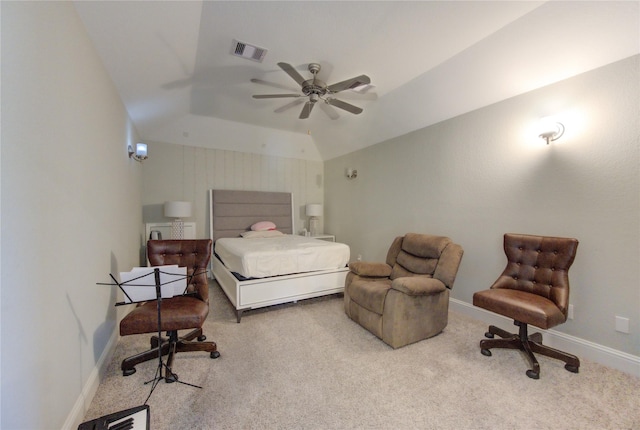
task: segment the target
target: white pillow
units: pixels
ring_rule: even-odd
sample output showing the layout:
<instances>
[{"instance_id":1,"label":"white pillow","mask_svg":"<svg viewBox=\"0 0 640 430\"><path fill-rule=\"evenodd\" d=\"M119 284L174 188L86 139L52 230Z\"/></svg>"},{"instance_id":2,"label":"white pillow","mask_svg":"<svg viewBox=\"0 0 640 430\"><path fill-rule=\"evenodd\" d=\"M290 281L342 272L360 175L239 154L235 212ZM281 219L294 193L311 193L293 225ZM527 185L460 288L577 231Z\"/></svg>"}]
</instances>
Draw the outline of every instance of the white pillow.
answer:
<instances>
[{"instance_id":1,"label":"white pillow","mask_svg":"<svg viewBox=\"0 0 640 430\"><path fill-rule=\"evenodd\" d=\"M265 238L281 236L283 235L283 233L277 230L268 230L264 231L247 231L240 234L244 238Z\"/></svg>"},{"instance_id":2,"label":"white pillow","mask_svg":"<svg viewBox=\"0 0 640 430\"><path fill-rule=\"evenodd\" d=\"M262 231L275 230L276 226L273 222L269 221L262 221L255 223L251 226L251 230L254 231Z\"/></svg>"}]
</instances>

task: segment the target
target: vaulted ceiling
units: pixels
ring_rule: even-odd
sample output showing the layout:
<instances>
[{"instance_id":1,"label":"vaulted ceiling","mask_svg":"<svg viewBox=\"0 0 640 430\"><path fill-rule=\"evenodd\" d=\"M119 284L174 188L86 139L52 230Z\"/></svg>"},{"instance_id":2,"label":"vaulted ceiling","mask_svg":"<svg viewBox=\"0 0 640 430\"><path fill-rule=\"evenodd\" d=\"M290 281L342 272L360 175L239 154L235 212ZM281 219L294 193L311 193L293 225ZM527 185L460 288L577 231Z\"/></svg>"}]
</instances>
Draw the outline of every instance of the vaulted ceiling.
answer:
<instances>
[{"instance_id":1,"label":"vaulted ceiling","mask_svg":"<svg viewBox=\"0 0 640 430\"><path fill-rule=\"evenodd\" d=\"M74 4L142 139L217 148L228 148L229 133L245 134L258 145L269 139L284 141L293 146L311 143L314 147L305 157L329 159L599 67L640 52L639 1L532 2L522 1L203 1L79 1ZM303 103L274 113L298 98L254 99L253 94L300 93L300 86L277 65L280 61L292 65L305 79L310 78L309 62L322 65L317 77L330 85L366 73L373 85L363 94L348 89L334 96L364 110L359 116L335 107L339 117L332 120L322 108L313 109L308 119L299 119ZM233 49L238 41L267 50L262 62L233 55Z\"/></svg>"}]
</instances>

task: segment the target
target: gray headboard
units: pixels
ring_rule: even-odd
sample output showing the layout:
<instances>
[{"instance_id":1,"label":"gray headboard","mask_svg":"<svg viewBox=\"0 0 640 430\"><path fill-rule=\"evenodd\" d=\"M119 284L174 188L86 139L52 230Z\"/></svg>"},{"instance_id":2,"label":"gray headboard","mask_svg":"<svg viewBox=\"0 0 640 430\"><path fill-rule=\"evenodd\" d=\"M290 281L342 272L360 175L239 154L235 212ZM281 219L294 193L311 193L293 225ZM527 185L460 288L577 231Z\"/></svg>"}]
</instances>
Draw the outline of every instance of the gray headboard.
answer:
<instances>
[{"instance_id":1,"label":"gray headboard","mask_svg":"<svg viewBox=\"0 0 640 430\"><path fill-rule=\"evenodd\" d=\"M293 234L293 213L292 194L285 192L273 192L226 190L217 190L211 189L209 193L210 211L209 209L211 238L213 241L225 237L239 237L240 233L249 230L252 224L261 221L271 221L275 223L279 231L288 234Z\"/></svg>"}]
</instances>

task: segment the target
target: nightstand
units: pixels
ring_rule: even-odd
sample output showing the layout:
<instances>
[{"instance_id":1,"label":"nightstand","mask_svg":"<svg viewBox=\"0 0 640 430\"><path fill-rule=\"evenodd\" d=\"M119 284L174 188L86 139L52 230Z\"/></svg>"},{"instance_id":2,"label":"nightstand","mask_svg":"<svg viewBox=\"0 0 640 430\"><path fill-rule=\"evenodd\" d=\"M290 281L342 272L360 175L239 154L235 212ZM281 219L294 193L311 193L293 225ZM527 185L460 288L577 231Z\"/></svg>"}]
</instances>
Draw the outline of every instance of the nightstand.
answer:
<instances>
[{"instance_id":1,"label":"nightstand","mask_svg":"<svg viewBox=\"0 0 640 430\"><path fill-rule=\"evenodd\" d=\"M321 234L322 235L311 236L309 237L316 239L324 240L328 241L335 242L335 235Z\"/></svg>"}]
</instances>

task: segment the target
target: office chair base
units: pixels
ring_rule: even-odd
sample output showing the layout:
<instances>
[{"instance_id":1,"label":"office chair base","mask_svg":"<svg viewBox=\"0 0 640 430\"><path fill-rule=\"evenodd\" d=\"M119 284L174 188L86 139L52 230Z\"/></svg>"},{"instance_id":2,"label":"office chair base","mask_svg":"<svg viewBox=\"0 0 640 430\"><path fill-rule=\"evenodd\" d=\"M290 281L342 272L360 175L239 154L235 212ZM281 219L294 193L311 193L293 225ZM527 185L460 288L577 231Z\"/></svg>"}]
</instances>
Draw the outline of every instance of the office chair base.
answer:
<instances>
[{"instance_id":1,"label":"office chair base","mask_svg":"<svg viewBox=\"0 0 640 430\"><path fill-rule=\"evenodd\" d=\"M531 366L526 372L527 376L533 379L539 379L540 371L540 366L533 352L539 354L563 361L565 362L565 369L573 373L578 373L580 364L579 359L575 356L555 349L542 344L542 334L538 332L528 336L527 324L518 321L514 321L515 325L519 326L519 334L513 334L494 326L489 326L489 331L485 333L486 339L480 341L481 353L486 356L491 356L491 348L519 349L524 352ZM494 339L494 335L498 335L501 339Z\"/></svg>"},{"instance_id":2,"label":"office chair base","mask_svg":"<svg viewBox=\"0 0 640 430\"><path fill-rule=\"evenodd\" d=\"M573 373L579 373L579 368L578 366L568 365L570 364L565 364L565 369Z\"/></svg>"},{"instance_id":3,"label":"office chair base","mask_svg":"<svg viewBox=\"0 0 640 430\"><path fill-rule=\"evenodd\" d=\"M150 341L151 349L127 358L122 361L121 368L124 376L129 376L136 372L135 366L143 362L151 360L158 359L158 346L160 343L160 351L162 356L168 356L166 366L167 367L165 381L169 383L177 381L177 376L171 371L174 355L179 352L205 351L210 352L210 358L214 359L220 356L215 341L203 342L207 338L202 333L202 329L200 328L192 331L183 337L179 338L176 331L167 332L169 338L158 339L158 336L153 336ZM197 338L197 342L192 341Z\"/></svg>"}]
</instances>

